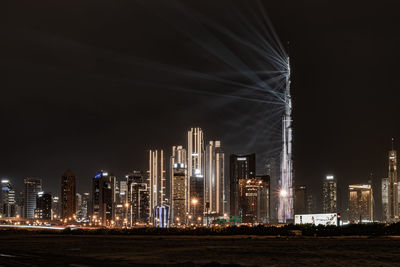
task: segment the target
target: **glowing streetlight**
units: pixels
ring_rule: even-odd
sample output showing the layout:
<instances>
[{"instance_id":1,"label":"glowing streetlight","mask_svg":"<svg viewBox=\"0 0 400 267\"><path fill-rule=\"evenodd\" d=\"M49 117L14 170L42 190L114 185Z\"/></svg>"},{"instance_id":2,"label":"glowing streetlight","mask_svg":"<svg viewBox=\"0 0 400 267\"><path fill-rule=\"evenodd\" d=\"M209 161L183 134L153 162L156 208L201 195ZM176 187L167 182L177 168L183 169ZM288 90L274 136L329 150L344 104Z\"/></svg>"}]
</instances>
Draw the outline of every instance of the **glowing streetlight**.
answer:
<instances>
[{"instance_id":1,"label":"glowing streetlight","mask_svg":"<svg viewBox=\"0 0 400 267\"><path fill-rule=\"evenodd\" d=\"M280 196L282 197L286 197L287 195L287 191L284 189L283 188L280 192Z\"/></svg>"}]
</instances>

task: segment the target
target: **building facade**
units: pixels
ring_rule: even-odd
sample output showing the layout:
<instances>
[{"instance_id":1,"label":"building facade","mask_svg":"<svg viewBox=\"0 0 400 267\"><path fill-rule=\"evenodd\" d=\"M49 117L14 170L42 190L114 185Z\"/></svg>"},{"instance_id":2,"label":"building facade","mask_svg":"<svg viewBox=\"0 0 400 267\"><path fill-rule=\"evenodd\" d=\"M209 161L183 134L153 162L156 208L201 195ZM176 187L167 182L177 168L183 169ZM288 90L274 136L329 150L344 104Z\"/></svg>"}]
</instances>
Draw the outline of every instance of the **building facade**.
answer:
<instances>
[{"instance_id":1,"label":"building facade","mask_svg":"<svg viewBox=\"0 0 400 267\"><path fill-rule=\"evenodd\" d=\"M98 223L105 226L107 225L111 225L111 221L113 220L113 208L116 197L115 198L116 177L109 173L105 171L99 171L95 176L92 181L92 220L98 220Z\"/></svg>"},{"instance_id":2,"label":"building facade","mask_svg":"<svg viewBox=\"0 0 400 267\"><path fill-rule=\"evenodd\" d=\"M307 212L307 187L304 185L296 185L295 187L294 202L294 206L295 214L306 214Z\"/></svg>"},{"instance_id":3,"label":"building facade","mask_svg":"<svg viewBox=\"0 0 400 267\"><path fill-rule=\"evenodd\" d=\"M226 198L225 193L225 160L224 153L221 148L221 141L210 141L206 148L206 159L205 164L206 168L205 175L205 197L206 211L208 215L217 216L221 216L225 213L224 204Z\"/></svg>"},{"instance_id":4,"label":"building facade","mask_svg":"<svg viewBox=\"0 0 400 267\"><path fill-rule=\"evenodd\" d=\"M4 218L5 217L12 217L16 216L16 205L15 192L13 188L9 179L3 179L1 180L0 203L0 214L2 214Z\"/></svg>"},{"instance_id":5,"label":"building facade","mask_svg":"<svg viewBox=\"0 0 400 267\"><path fill-rule=\"evenodd\" d=\"M326 213L336 213L337 211L337 182L336 178L332 175L327 175L324 180L323 183L323 189L322 193L323 201L323 212Z\"/></svg>"},{"instance_id":6,"label":"building facade","mask_svg":"<svg viewBox=\"0 0 400 267\"><path fill-rule=\"evenodd\" d=\"M150 195L149 188L148 184L141 171L134 171L126 175L127 180L128 194L129 212L128 216L130 225L138 224L143 223L149 223L151 218L150 209Z\"/></svg>"},{"instance_id":7,"label":"building facade","mask_svg":"<svg viewBox=\"0 0 400 267\"><path fill-rule=\"evenodd\" d=\"M172 155L170 161L171 192L172 192L171 199L171 205L172 209L171 212L171 216L172 222L176 225L185 224L187 218L186 214L186 210L187 183L188 179L187 170L187 151L181 146L172 146Z\"/></svg>"},{"instance_id":8,"label":"building facade","mask_svg":"<svg viewBox=\"0 0 400 267\"><path fill-rule=\"evenodd\" d=\"M255 175L256 169L256 158L255 154L251 154L247 155L231 155L230 158L230 216L239 216L239 181L242 179L250 179L255 178L256 174Z\"/></svg>"},{"instance_id":9,"label":"building facade","mask_svg":"<svg viewBox=\"0 0 400 267\"><path fill-rule=\"evenodd\" d=\"M34 218L36 219L51 220L52 218L52 196L50 193L38 192L36 199L36 207L34 213Z\"/></svg>"},{"instance_id":10,"label":"building facade","mask_svg":"<svg viewBox=\"0 0 400 267\"><path fill-rule=\"evenodd\" d=\"M268 223L270 218L270 177L268 176L258 176L260 177L245 179L239 179L238 184L239 196L239 214L242 218L242 223Z\"/></svg>"},{"instance_id":11,"label":"building facade","mask_svg":"<svg viewBox=\"0 0 400 267\"><path fill-rule=\"evenodd\" d=\"M204 188L205 183L204 182L205 165L204 140L202 128L191 128L188 132L187 136L188 138L187 163L188 167L187 169L188 173L187 192L186 204L187 212L190 214L194 221L202 221L204 214L205 207Z\"/></svg>"},{"instance_id":12,"label":"building facade","mask_svg":"<svg viewBox=\"0 0 400 267\"><path fill-rule=\"evenodd\" d=\"M388 166L389 164L388 173L388 215L387 222L395 222L399 220L399 211L398 194L398 190L397 157L397 153L396 151L392 149L389 153L388 158Z\"/></svg>"},{"instance_id":13,"label":"building facade","mask_svg":"<svg viewBox=\"0 0 400 267\"><path fill-rule=\"evenodd\" d=\"M154 211L157 206L163 206L165 203L166 194L165 196L166 188L166 179L165 175L166 175L165 165L164 150L148 150L148 163L147 178L149 186L150 192L149 191L150 201L149 208L150 208L152 219L154 216Z\"/></svg>"},{"instance_id":14,"label":"building facade","mask_svg":"<svg viewBox=\"0 0 400 267\"><path fill-rule=\"evenodd\" d=\"M73 217L76 213L77 209L76 200L76 178L74 174L69 170L68 170L62 175L61 180L61 218L63 219Z\"/></svg>"},{"instance_id":15,"label":"building facade","mask_svg":"<svg viewBox=\"0 0 400 267\"><path fill-rule=\"evenodd\" d=\"M356 184L354 185L349 185L349 220L351 223L372 222L373 220L373 195L372 188L371 184Z\"/></svg>"},{"instance_id":16,"label":"building facade","mask_svg":"<svg viewBox=\"0 0 400 267\"><path fill-rule=\"evenodd\" d=\"M38 193L42 191L42 180L39 178L25 178L24 181L24 216L27 218L34 218L34 215L36 207L36 200Z\"/></svg>"}]
</instances>

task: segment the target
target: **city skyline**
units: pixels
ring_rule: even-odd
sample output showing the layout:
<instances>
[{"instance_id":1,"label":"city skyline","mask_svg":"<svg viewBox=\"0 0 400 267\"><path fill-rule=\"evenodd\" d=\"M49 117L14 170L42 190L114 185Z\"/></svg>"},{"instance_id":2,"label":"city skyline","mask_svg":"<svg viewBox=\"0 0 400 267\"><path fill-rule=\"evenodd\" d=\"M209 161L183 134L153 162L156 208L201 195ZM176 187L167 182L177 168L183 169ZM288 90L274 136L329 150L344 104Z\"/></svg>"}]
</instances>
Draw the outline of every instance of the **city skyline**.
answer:
<instances>
[{"instance_id":1,"label":"city skyline","mask_svg":"<svg viewBox=\"0 0 400 267\"><path fill-rule=\"evenodd\" d=\"M114 19L112 29L104 29L115 41L105 40L98 34L81 36L78 30L82 25L86 34L93 29L83 19L87 16L77 15L77 23L68 19L68 12L56 11L59 20L35 7L37 14L43 14L41 21L27 13L16 13L8 20L11 32L4 32L8 42L2 44L8 53L5 58L11 62L23 62L6 68L9 78L2 108L2 122L6 127L2 133L4 142L3 168L0 175L15 180L16 190L22 190L21 182L27 177L39 177L46 181L46 191L59 193L59 177L68 167L77 174L77 187L90 191L90 177L100 169L112 170L119 177L129 170L145 167L143 152L152 147L163 148L168 152L172 145L185 142L185 129L194 126L203 127L211 140L222 140L226 155L259 153L257 142L263 139L249 140L263 131L256 122L258 109L250 103L239 102L234 105L224 105L233 101L216 95L212 96L170 89L176 79L181 87L208 88L215 93L222 88L205 79L197 86L182 76L193 70L201 73L209 70L225 72L227 76L238 70L227 69L217 60L200 60L196 57L209 58L209 52L198 46L184 34L175 34L177 30L163 22L171 21L173 13L167 8L163 19L151 13L155 5L131 3L125 14L127 22ZM398 40L394 34L397 16L392 9L376 9L366 3L361 11L357 3L351 3L344 11L337 6L327 10L311 3L262 3L282 43L289 44L292 68L292 89L295 144L293 150L296 183L308 185L308 190L321 202L319 191L325 174L333 172L339 181L339 186L345 195L347 185L340 182L349 180L353 184L363 183L373 173L374 194L379 199L381 179L387 172L385 156L390 145L390 138L400 136L400 127L390 121L390 114L397 114L396 96L387 99L387 95L397 96L395 85L389 80L376 77L395 77L395 59L399 56L396 49L392 49ZM233 19L229 14L215 14L214 9L189 0L187 7L223 24ZM147 86L148 78L158 77L164 86ZM260 9L255 5L244 6L243 13L246 20L252 17L244 10ZM110 21L92 14L91 19L101 25ZM146 115L138 116L147 105L153 107ZM130 82L141 77L146 77L146 84ZM165 133L153 129L153 125L170 130ZM138 34L130 36L123 34L128 28ZM70 37L63 27L77 30ZM76 69L84 71L87 78L81 79ZM70 63L63 54L70 55L77 63ZM307 20L303 18L317 14L318 20ZM262 169L263 156L259 156L257 166ZM168 75L159 71L174 66ZM388 67L384 72L377 67L380 63ZM386 5L396 7L396 2L386 1ZM383 21L376 19L378 14L385 14ZM85 49L93 50L94 55L85 54ZM226 2L222 1L213 7L220 8ZM326 93L324 100L319 97L321 92ZM179 106L182 112L169 106ZM232 10L243 7L238 3ZM54 75L46 75L50 68ZM222 34L216 34L217 39L223 38ZM254 115L254 120L244 114ZM173 120L175 127L168 127ZM83 10L92 9L84 5ZM365 77L360 80L351 77ZM351 64L342 64L350 60Z\"/></svg>"}]
</instances>

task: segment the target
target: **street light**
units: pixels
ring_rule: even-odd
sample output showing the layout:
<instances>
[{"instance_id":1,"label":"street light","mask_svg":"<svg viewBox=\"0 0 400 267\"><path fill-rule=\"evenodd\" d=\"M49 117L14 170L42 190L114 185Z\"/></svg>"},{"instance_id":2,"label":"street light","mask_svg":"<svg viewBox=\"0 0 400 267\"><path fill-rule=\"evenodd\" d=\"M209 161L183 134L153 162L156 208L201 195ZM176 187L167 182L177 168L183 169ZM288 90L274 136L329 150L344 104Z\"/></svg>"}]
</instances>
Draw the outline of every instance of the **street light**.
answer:
<instances>
[{"instance_id":1,"label":"street light","mask_svg":"<svg viewBox=\"0 0 400 267\"><path fill-rule=\"evenodd\" d=\"M284 189L283 188L280 192L281 197L286 197L287 195L287 191Z\"/></svg>"}]
</instances>

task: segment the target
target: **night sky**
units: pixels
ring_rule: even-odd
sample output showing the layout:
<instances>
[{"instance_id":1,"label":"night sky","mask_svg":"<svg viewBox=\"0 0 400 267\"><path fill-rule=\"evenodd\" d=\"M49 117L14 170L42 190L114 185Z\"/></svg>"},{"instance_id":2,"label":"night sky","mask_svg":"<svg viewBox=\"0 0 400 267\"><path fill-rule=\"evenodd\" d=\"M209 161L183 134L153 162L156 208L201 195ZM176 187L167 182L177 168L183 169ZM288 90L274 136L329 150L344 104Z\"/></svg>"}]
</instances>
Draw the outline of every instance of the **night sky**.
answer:
<instances>
[{"instance_id":1,"label":"night sky","mask_svg":"<svg viewBox=\"0 0 400 267\"><path fill-rule=\"evenodd\" d=\"M92 176L98 169L106 169L120 177L132 169L144 169L145 150L151 148L164 148L169 154L171 145L186 144L186 131L194 125L204 128L206 140L221 140L227 153L251 153L248 143L252 133L259 130L240 120L240 114L249 114L252 104L213 95L192 92L181 88L207 88L208 92L226 92L227 89L206 80L193 80L172 68L211 73L227 67L188 36L176 30L172 22L185 23L185 19L175 14L173 4L168 8L168 1L38 1L9 1L0 26L1 99L0 112L1 135L0 148L0 177L10 177L17 189L22 189L23 178L30 176L43 178L44 190L59 193L60 175L69 167L78 176L78 193L89 190ZM400 40L399 0L365 1L323 1L319 0L297 1L261 1L282 42L290 42L289 50L292 67L292 90L294 109L294 153L296 183L309 185L315 195L319 197L323 176L332 172L338 179L345 197L347 184L366 182L374 173L375 199L380 200L379 184L381 178L387 175L387 152L394 136L396 149L400 147L400 126L397 117L400 111L398 103L398 68ZM243 5L258 9L254 1L182 1L187 8L222 23L230 22L232 8L242 10ZM236 49L236 53L246 54L244 50ZM261 116L254 113L254 121ZM243 133L240 128L250 129ZM247 11L242 14L251 17Z\"/></svg>"}]
</instances>

